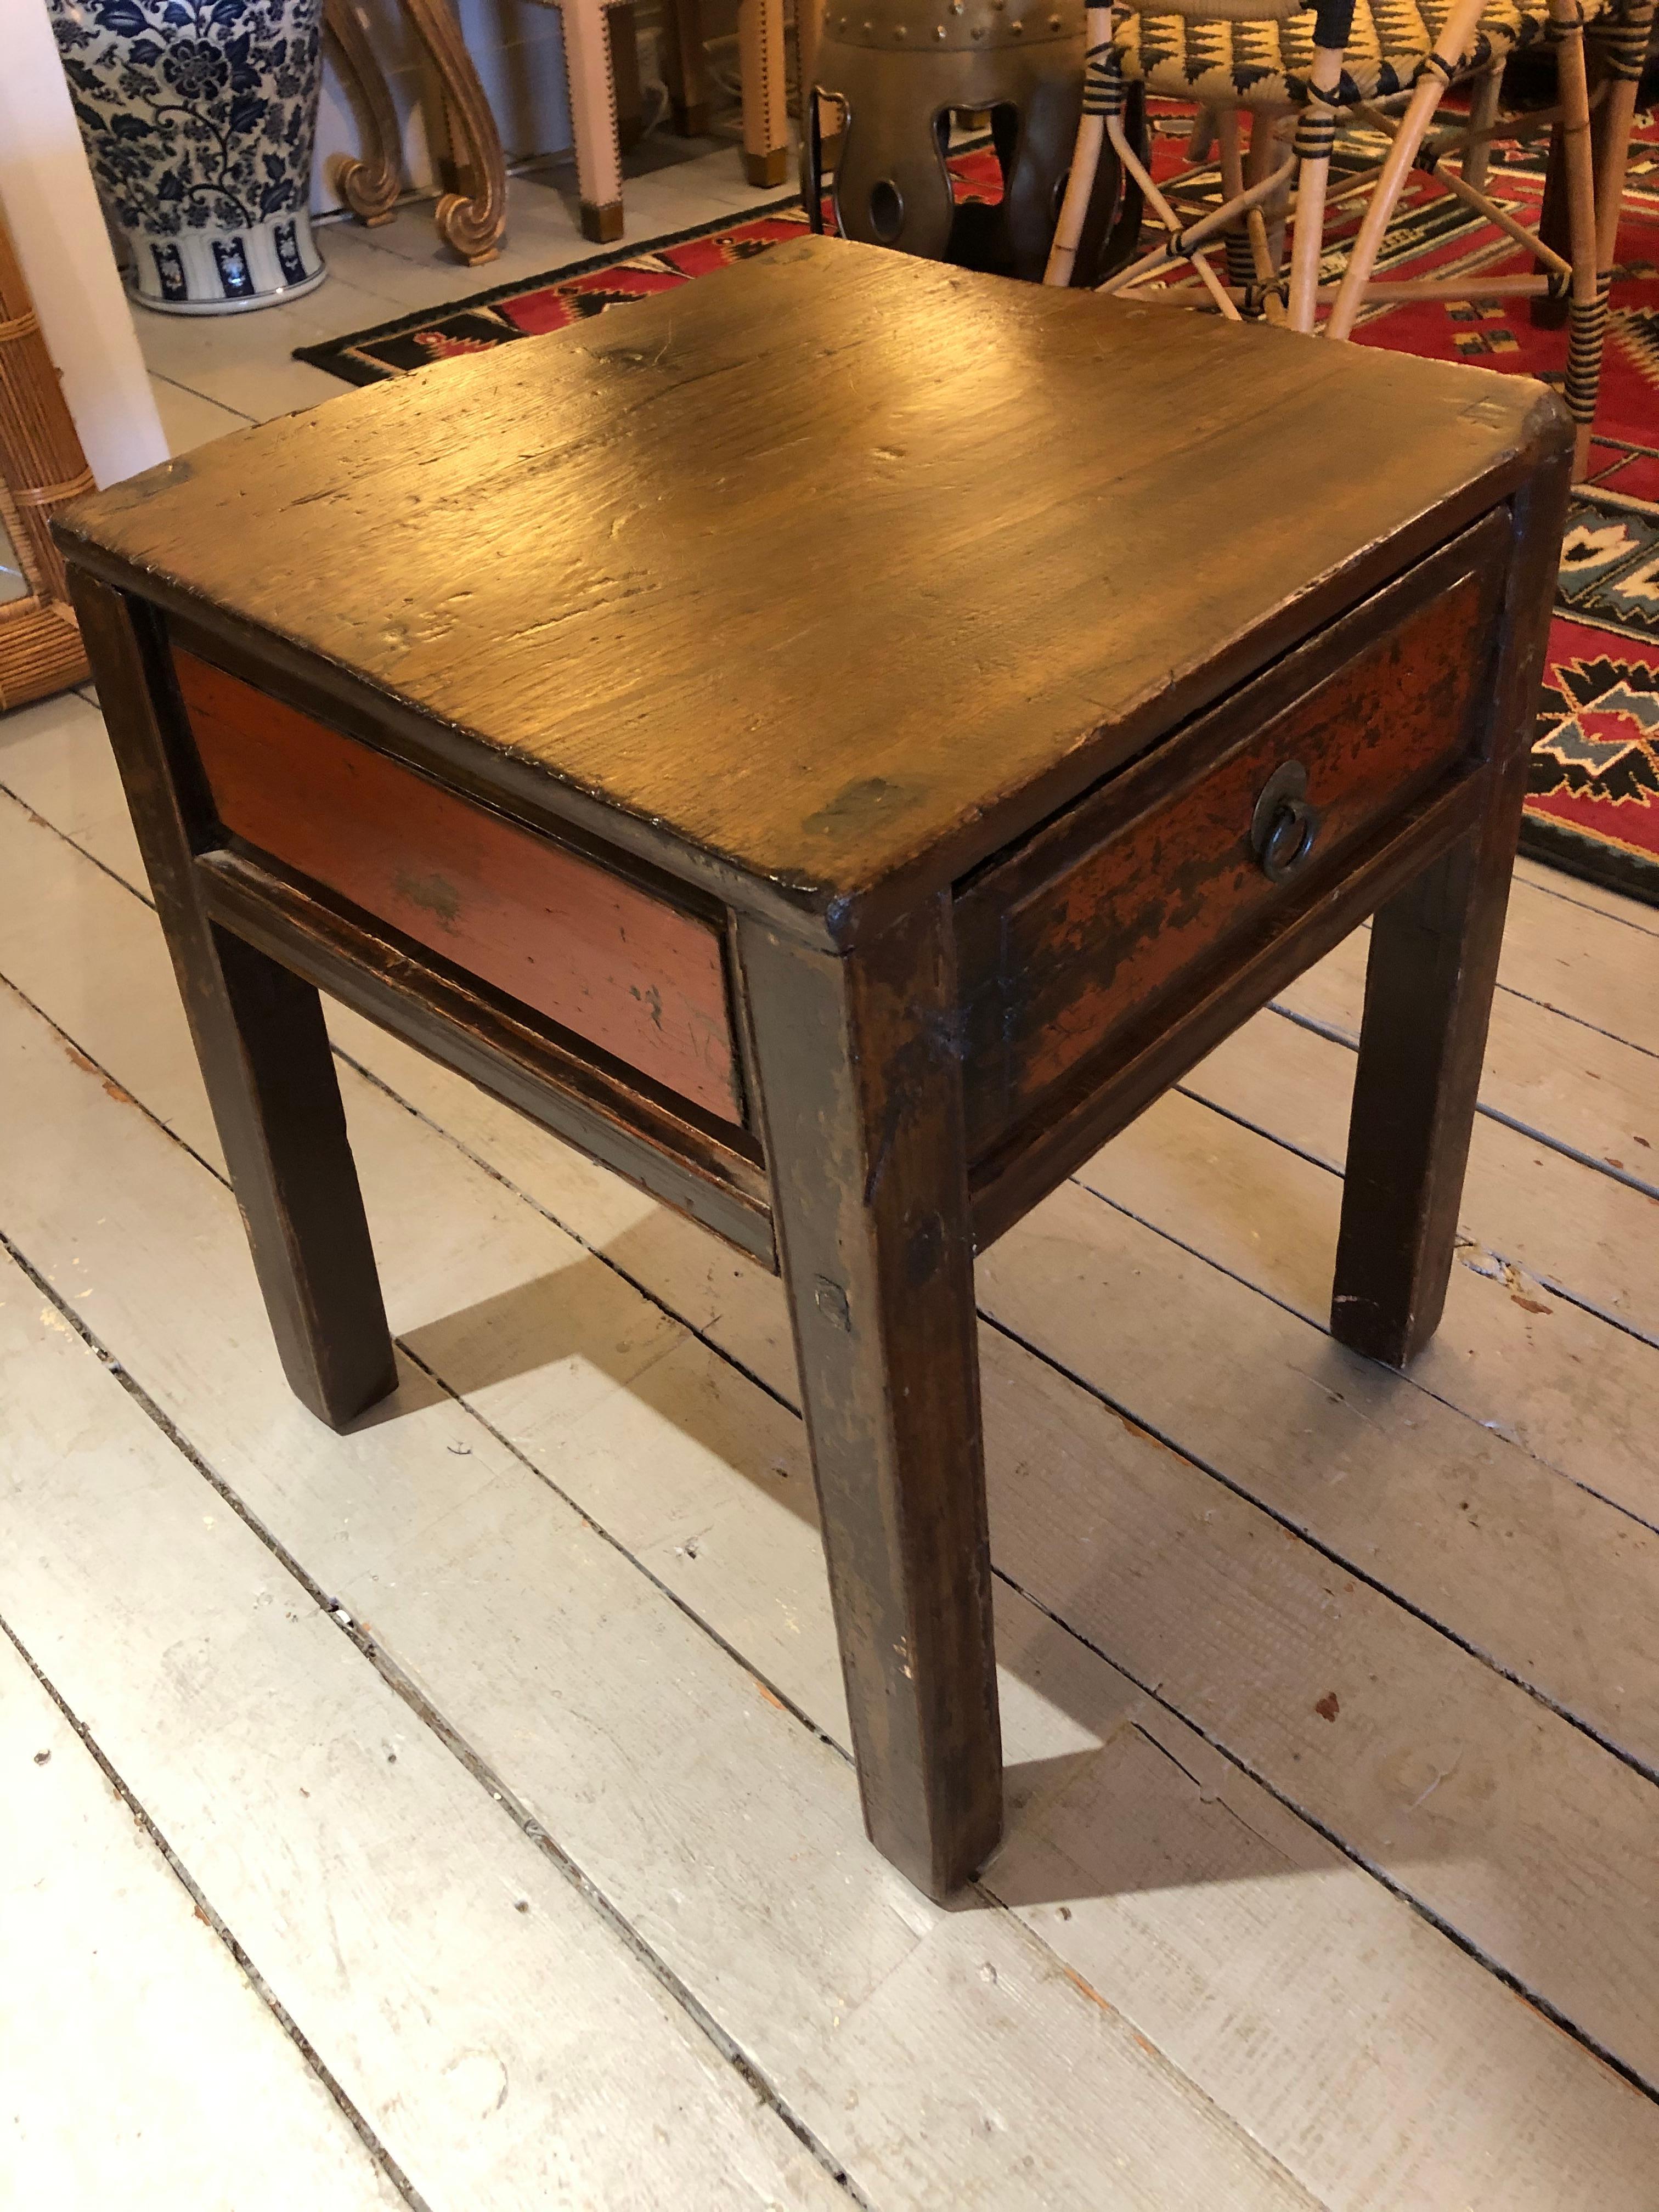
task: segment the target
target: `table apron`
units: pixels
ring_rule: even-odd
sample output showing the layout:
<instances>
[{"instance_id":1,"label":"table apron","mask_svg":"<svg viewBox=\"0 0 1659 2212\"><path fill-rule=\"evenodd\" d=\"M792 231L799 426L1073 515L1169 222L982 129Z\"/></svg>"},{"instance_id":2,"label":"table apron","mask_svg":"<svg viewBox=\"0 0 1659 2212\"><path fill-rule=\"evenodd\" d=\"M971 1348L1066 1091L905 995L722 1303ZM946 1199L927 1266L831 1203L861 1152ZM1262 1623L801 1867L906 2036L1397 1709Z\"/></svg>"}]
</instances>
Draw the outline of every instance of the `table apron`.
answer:
<instances>
[{"instance_id":1,"label":"table apron","mask_svg":"<svg viewBox=\"0 0 1659 2212\"><path fill-rule=\"evenodd\" d=\"M1454 842L1474 830L1490 805L1500 763L1471 765L1395 818L1353 855L1338 879L1317 888L1232 945L1225 964L1201 969L1186 987L1121 1024L1026 1117L971 1165L970 1180L976 1249L984 1250L1192 1067Z\"/></svg>"},{"instance_id":2,"label":"table apron","mask_svg":"<svg viewBox=\"0 0 1659 2212\"><path fill-rule=\"evenodd\" d=\"M259 855L223 847L198 856L194 866L200 893L210 919L444 1066L448 1066L655 1198L678 1208L775 1272L776 1264L765 1175L752 1140L724 1141L712 1121L650 1096L541 1030L525 1012L475 980L429 961L421 951L319 898L313 888Z\"/></svg>"},{"instance_id":3,"label":"table apron","mask_svg":"<svg viewBox=\"0 0 1659 2212\"><path fill-rule=\"evenodd\" d=\"M1509 514L1499 510L1105 783L964 886L957 899L958 963L964 1007L964 1084L969 1160L1001 1152L1014 1132L1052 1120L1054 1101L1091 1070L1102 1082L1129 1048L1129 1034L1155 1006L1170 1026L1187 997L1255 958L1257 946L1290 927L1308 896L1340 890L1358 857L1383 843L1425 797L1445 788L1486 752L1492 663L1514 540Z\"/></svg>"}]
</instances>

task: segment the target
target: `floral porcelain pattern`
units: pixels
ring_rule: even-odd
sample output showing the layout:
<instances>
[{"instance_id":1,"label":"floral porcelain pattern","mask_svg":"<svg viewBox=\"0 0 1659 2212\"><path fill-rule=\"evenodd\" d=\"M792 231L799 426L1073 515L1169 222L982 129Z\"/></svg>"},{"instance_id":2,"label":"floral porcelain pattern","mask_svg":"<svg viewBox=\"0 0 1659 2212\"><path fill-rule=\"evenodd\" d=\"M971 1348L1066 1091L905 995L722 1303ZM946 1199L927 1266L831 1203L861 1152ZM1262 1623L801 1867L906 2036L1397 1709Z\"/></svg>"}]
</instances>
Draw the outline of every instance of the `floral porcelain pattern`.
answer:
<instances>
[{"instance_id":1,"label":"floral porcelain pattern","mask_svg":"<svg viewBox=\"0 0 1659 2212\"><path fill-rule=\"evenodd\" d=\"M57 40L85 144L106 196L124 230L167 238L191 230L225 232L250 228L307 206L320 72L320 0L50 0Z\"/></svg>"}]
</instances>

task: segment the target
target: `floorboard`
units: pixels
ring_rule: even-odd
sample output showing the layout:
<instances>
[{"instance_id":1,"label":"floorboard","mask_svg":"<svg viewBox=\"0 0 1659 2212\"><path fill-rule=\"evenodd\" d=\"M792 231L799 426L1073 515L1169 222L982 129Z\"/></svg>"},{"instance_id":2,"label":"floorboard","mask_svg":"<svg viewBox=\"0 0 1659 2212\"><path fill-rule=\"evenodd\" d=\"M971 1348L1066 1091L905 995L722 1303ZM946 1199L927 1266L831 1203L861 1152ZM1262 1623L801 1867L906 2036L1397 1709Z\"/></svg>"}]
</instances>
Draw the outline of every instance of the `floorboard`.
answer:
<instances>
[{"instance_id":1,"label":"floorboard","mask_svg":"<svg viewBox=\"0 0 1659 2212\"><path fill-rule=\"evenodd\" d=\"M1513 1802L1500 1802L1497 1864L1479 1879L1480 1805L1453 1806L1457 1793L1413 1771L1374 1791L1351 1836L1342 1790L1329 1771L1332 1728L1312 1712L1321 1688L1308 1686L1346 1648L1340 1620L1301 1623L1302 1648L1263 1662L1260 1622L1285 1613L1282 1583L1301 1591L1328 1563L1258 1515L1212 1533L1218 1499L1231 1510L1230 1492L1144 1437L1126 1435L1123 1425L1072 1383L990 1339L987 1374L997 1376L998 1557L1114 1656L1128 1654L1145 1691L1133 1730L1121 1725L1135 1686L1010 1592L1004 1593L1004 1659L1033 1654L1007 1686L1018 1817L1009 1850L992 1870L1064 1972L1081 1973L1321 2199L1357 2204L1437 2201L1421 2181L1425 2171L1447 2202L1620 2202L1635 2160L1650 2157L1652 2106L1619 2083L1355 1863L1377 1840L1365 1831L1407 1783L1413 1795L1426 1783L1444 1804L1406 1826L1434 1832L1451 1882L1413 1863L1415 1832L1386 1865L1390 1882L1441 1911L1448 1905L1505 1936L1503 1898L1517 1893ZM463 1188L438 1158L464 1158L447 1138L368 1087L348 1082L357 1139L395 1307L410 1347L453 1386L500 1435L612 1531L683 1605L757 1664L763 1654L774 1687L832 1732L840 1725L826 1683L836 1680L799 1442L789 1416L668 1320L665 1304L758 1373L773 1365L781 1340L774 1313L775 1285L750 1278L696 1232L684 1229L578 1163L559 1200L578 1211L588 1187L610 1194L609 1212L586 1218L588 1239L605 1245L607 1267L567 1238L503 1182L471 1170ZM197 1270L189 1310L157 1313L142 1253L181 1234L185 1186L213 1193L223 1226L194 1234L204 1255L222 1238L228 1260L246 1273L223 1193L58 1045L34 1054L95 1112L103 1134L94 1147L129 1210L99 1224L96 1251L50 1163L25 1182L58 1190L55 1226L43 1215L30 1240L51 1243L71 1296L82 1261L85 1286L111 1303L122 1346L170 1410L176 1404L200 1424L200 1382L179 1348L228 1327L235 1344L224 1351L264 1374L237 1373L261 1436L281 1440L278 1468L246 1466L246 1419L210 1438L213 1451L234 1461L238 1484L278 1484L307 1556L351 1560L353 1524L370 1531L368 1577L353 1610L367 1614L378 1638L396 1628L395 1649L420 1656L415 1675L429 1686L434 1642L445 1653L444 1706L481 1741L500 1739L503 1773L519 1773L534 1758L539 1789L586 1770L599 1753L594 1739L541 1746L558 1717L539 1707L546 1696L503 1658L499 1624L533 1619L546 1602L546 1561L520 1535L520 1510L496 1516L486 1555L468 1547L465 1509L459 1530L448 1525L452 1465L437 1485L445 1545L459 1543L464 1565L441 1571L429 1559L414 1571L376 1531L402 1525L396 1519L397 1489L340 1493L341 1447L327 1438L308 1473L298 1430L322 1434L283 1401L247 1286ZM78 890L52 906L57 924L41 942L61 948L95 938L107 953L104 987L60 988L37 944L35 987L79 1024L83 1052L144 1053L143 1073L132 1078L118 1057L102 1063L146 1105L188 1127L189 1063L169 1046L164 969L147 968L116 949L152 927L135 901L80 860ZM1480 1732L1488 1712L1468 1680L1495 1684L1511 1700L1522 1695L1372 1591L1361 1601L1368 1650L1388 1682L1404 1652L1410 1694L1377 1693L1367 1759L1389 1744L1410 1754L1419 1731L1425 1665L1412 1638L1450 1674L1452 1723ZM1044 1547L1069 1512L1088 1530L1107 1526L1147 1582L1124 1630L1116 1598L1073 1586ZM1205 1960L1226 1948L1234 1915L1246 1893L1261 1915L1259 1959L1276 1958L1297 1978L1297 2005L1279 2005L1277 1984L1238 1984L1238 2002L1218 1990L1206 2002L1192 1981ZM1377 2082L1376 2016L1434 2023L1398 2038L1401 2066L1422 2064L1440 2086L1441 2107L1426 2128L1419 2109L1401 2106L1401 2079L1388 2075L1362 2125L1337 2086L1364 2076L1369 2095ZM1237 1641L1191 1639L1182 1632L1192 1552L1177 1558L1185 1516L1222 1578L1247 1583L1228 1623ZM1129 1775L1154 1770L1175 1799L1121 1825L1102 1820L1102 1803L1117 1804ZM1565 1886L1567 1859L1583 1838L1569 1826L1535 1842L1525 1880ZM592 1644L545 1677L562 1685L605 1679L608 1702L617 1694L610 1643ZM1253 1700L1228 1715L1209 1700L1207 1676L1237 1668L1244 1653L1255 1659ZM1554 1747L1564 1740L1592 1756L1585 1775L1630 1775L1562 1721L1522 1700L1558 1732L1537 1755L1553 1771ZM1364 1954L1374 1963L1369 2002L1357 2019L1352 2003L1352 1946L1361 1928L1382 1931ZM1528 2115L1499 2193L1488 2194L1496 2112L1511 2130ZM628 1911L651 1926L662 1904L652 1899L644 1872L649 1851L630 1875ZM1295 1944L1292 1934L1315 1887L1330 1901L1317 1941ZM1239 1876L1206 1884L1182 1881L1182 1865L1229 1864L1224 1838L1231 1834ZM660 1304L625 1314L619 1265L645 1281ZM145 1132L143 1166L117 1165L114 1132ZM1176 1483L1175 1499L1137 1506L1150 1468ZM1168 1710L1184 1702L1226 1753L1198 1743ZM1343 1844L1345 1857L1286 1810L1303 1802ZM745 1705L745 1759L756 1756L753 1723L772 1715L763 1696ZM1535 2069L1570 2064L1570 2081L1540 2100ZM570 1162L519 1123L539 1152L536 1176ZM1220 1815L1206 1761L1220 1761L1232 1808ZM1583 1794L1569 1748L1558 1778L1575 1804ZM639 1772L617 1784L614 1819L643 1785ZM1088 1971L1098 1956L1120 1962L1106 1990ZM1306 1691L1307 1722L1289 1724L1279 1708ZM407 1487L409 1470L376 1463L374 1479ZM1154 1963L1167 1959L1178 1931L1185 1945L1185 1971ZM1604 1819L1618 1779L1589 1791ZM1510 1705L1494 1732L1519 1744ZM1242 1770L1262 1770L1279 1797L1254 1786ZM476 1150L489 1143L489 1131L471 1126L465 1138ZM1311 1747L1311 1793L1294 1770ZM1269 1848L1261 1833L1274 1820L1290 1823ZM1130 1855L1132 1878L1113 1874L1113 1854ZM177 1189L162 1172L162 1158L179 1161ZM418 1509L410 1543L419 1546L428 1522ZM1316 1608L1328 1615L1341 1601L1328 1589ZM1079 1669L1097 1686L1085 1698L1073 1687ZM863 2063L892 2066L891 2044ZM1273 1572L1256 1573L1252 1555L1271 1557ZM401 1203L401 1193L418 1188L420 1209ZM1276 1854L1287 1856L1297 1880L1279 1873ZM461 1659L445 1650L452 1638L468 1646ZM1044 1692L1067 1686L1057 1708ZM1505 2054L1479 2066L1475 2051ZM40 1117L57 1127L67 1109ZM385 1175L384 1198L374 1190L376 1174Z\"/></svg>"},{"instance_id":2,"label":"floorboard","mask_svg":"<svg viewBox=\"0 0 1659 2212\"><path fill-rule=\"evenodd\" d=\"M85 1346L64 1315L9 1263L0 1268L9 1316L3 1381L9 1413L0 1616L98 1744L274 1996L423 2202L493 2207L603 2203L828 2208L843 2193L657 1974L382 1678L349 1635L338 1607L290 1571ZM629 2124L617 2126L617 2082L629 2081Z\"/></svg>"},{"instance_id":3,"label":"floorboard","mask_svg":"<svg viewBox=\"0 0 1659 2212\"><path fill-rule=\"evenodd\" d=\"M1659 1526L1659 1472L1650 1436L1659 1356L1653 1346L1555 1293L1471 1237L1457 1253L1441 1331L1410 1368L1410 1383L1651 1526ZM1079 1186L1324 1331L1328 1316L1341 1190L1340 1176L1197 1099L1170 1095L1084 1168ZM1401 1421L1413 1417L1413 1394L1381 1382ZM1371 1376L1368 1398L1380 1387L1377 1372L1355 1362L1347 1371Z\"/></svg>"},{"instance_id":4,"label":"floorboard","mask_svg":"<svg viewBox=\"0 0 1659 2212\"><path fill-rule=\"evenodd\" d=\"M1621 921L1650 935L1659 935L1659 909L1588 880L1573 877L1523 856L1516 863L1514 879L1517 893L1534 894ZM1540 907L1540 924L1552 935L1554 928L1547 918L1547 910Z\"/></svg>"},{"instance_id":5,"label":"floorboard","mask_svg":"<svg viewBox=\"0 0 1659 2212\"><path fill-rule=\"evenodd\" d=\"M1554 1007L1504 988L1495 996L1481 1090L1483 1114L1513 1124L1517 1132L1634 1185L1652 1199L1659 1189L1659 1057ZM1363 930L1351 936L1283 994L1279 1006L1352 1049L1358 1046L1370 933ZM1626 994L1625 1016L1632 1028L1648 1026L1639 989Z\"/></svg>"},{"instance_id":6,"label":"floorboard","mask_svg":"<svg viewBox=\"0 0 1659 2212\"><path fill-rule=\"evenodd\" d=\"M18 2205L65 2208L116 2203L133 2212L287 2212L298 2202L319 2212L394 2212L407 2202L177 1876L132 1805L124 1801L3 1630L0 1632L0 1954L6 1961L0 2015L5 2072L0 2102L5 2199ZM79 1449L111 1449L112 1437L91 1352L40 1335L40 1297L27 1281L0 1268L0 1370L14 1382L20 1358L84 1413Z\"/></svg>"},{"instance_id":7,"label":"floorboard","mask_svg":"<svg viewBox=\"0 0 1659 2212\"><path fill-rule=\"evenodd\" d=\"M862 1841L849 1763L558 1495L495 1431L413 1367L397 1405L342 1444L291 1402L271 1359L229 1193L130 1103L123 1104L13 999L0 1018L40 1151L15 1164L0 1203L65 1296L91 1292L79 1310L256 1518L465 1741L499 1790L544 1829L874 2202L920 2206L971 2181L999 2205L1303 2205L1307 2196L1008 1914L927 1907ZM544 1405L564 1455L551 1476L580 1487L583 1462L620 1455L599 1412L659 1350L598 1310L580 1255L562 1319L568 1350L542 1367ZM404 1272L398 1322L447 1307L444 1279L471 1241L519 1256L484 1216L465 1225L431 1192L422 1216L441 1226L421 1279ZM92 1152L110 1164L102 1218L80 1218L67 1169ZM641 1441L654 1462L672 1447L679 1403ZM924 2053L930 2070L927 2127L910 2136ZM371 1097L371 1106L413 1132L412 1117Z\"/></svg>"},{"instance_id":8,"label":"floorboard","mask_svg":"<svg viewBox=\"0 0 1659 2212\"><path fill-rule=\"evenodd\" d=\"M1655 1344L1659 1340L1659 1200L1485 1115L1476 1116L1459 1220L1480 1246L1564 1296ZM1344 1159L1355 1055L1342 1045L1267 1011L1256 1017L1188 1075L1182 1090L1340 1172Z\"/></svg>"}]
</instances>

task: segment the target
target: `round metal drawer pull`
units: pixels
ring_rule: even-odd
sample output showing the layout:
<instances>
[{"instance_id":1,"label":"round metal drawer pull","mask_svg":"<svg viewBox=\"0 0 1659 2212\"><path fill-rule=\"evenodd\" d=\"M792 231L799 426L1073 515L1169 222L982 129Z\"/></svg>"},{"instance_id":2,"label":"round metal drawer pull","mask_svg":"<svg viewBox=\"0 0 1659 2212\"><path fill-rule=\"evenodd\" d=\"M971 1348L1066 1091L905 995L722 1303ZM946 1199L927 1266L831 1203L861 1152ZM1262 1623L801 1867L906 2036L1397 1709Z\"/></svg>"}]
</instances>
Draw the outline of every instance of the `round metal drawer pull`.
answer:
<instances>
[{"instance_id":1,"label":"round metal drawer pull","mask_svg":"<svg viewBox=\"0 0 1659 2212\"><path fill-rule=\"evenodd\" d=\"M1265 875L1273 883L1282 882L1306 860L1316 844L1320 823L1319 811L1307 800L1307 773L1302 763L1294 761L1284 763L1272 775L1257 800L1251 820L1250 844Z\"/></svg>"}]
</instances>

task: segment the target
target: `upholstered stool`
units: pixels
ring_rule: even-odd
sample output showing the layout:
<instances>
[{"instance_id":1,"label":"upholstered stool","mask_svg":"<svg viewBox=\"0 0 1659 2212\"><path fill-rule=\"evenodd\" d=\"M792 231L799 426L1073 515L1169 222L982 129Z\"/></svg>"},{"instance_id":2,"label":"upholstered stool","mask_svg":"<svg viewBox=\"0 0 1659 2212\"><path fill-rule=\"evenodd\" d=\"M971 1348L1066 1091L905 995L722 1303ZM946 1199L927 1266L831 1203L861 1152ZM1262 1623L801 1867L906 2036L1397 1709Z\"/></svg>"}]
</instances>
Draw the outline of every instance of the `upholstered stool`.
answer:
<instances>
[{"instance_id":1,"label":"upholstered stool","mask_svg":"<svg viewBox=\"0 0 1659 2212\"><path fill-rule=\"evenodd\" d=\"M394 1360L317 994L320 985L781 1273L791 1310L866 1821L879 1848L935 1895L969 1877L999 1837L1001 1777L974 1300L974 1256L1301 970L1374 913L1331 1326L1344 1344L1401 1364L1429 1339L1443 1299L1527 766L1571 441L1558 402L1525 381L988 277L846 242L809 238L619 313L251 428L70 508L58 537L277 1342L294 1388L321 1419L343 1427L393 1387Z\"/></svg>"}]
</instances>

